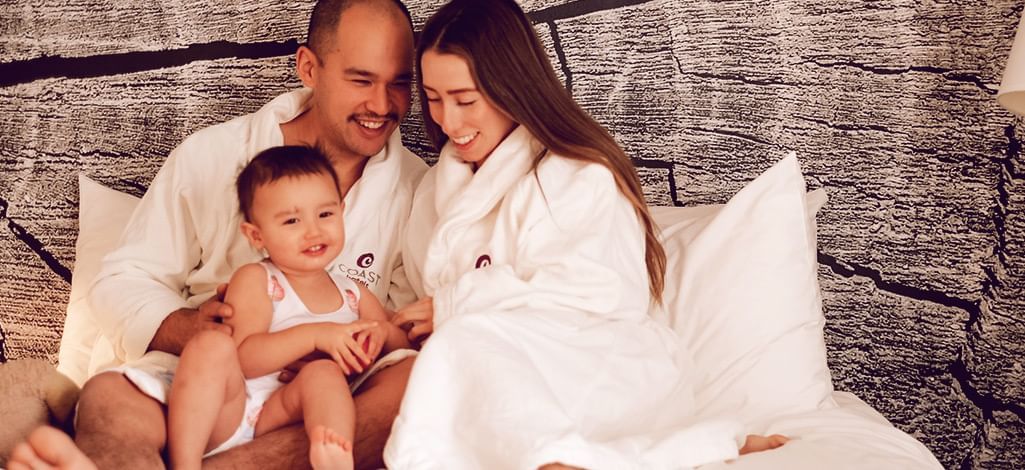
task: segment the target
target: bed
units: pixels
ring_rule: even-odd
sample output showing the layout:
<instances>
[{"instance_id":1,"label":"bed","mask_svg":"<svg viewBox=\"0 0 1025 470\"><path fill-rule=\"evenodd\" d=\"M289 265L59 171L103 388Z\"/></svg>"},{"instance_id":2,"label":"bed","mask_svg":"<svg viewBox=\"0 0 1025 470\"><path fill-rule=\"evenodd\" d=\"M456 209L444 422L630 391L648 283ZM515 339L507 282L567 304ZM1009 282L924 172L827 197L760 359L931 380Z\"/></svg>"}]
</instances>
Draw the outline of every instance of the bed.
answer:
<instances>
[{"instance_id":1,"label":"bed","mask_svg":"<svg viewBox=\"0 0 1025 470\"><path fill-rule=\"evenodd\" d=\"M704 465L702 469L833 469L856 468L934 469L942 467L930 451L912 437L891 425L883 416L853 394L834 391L826 359L821 301L817 275L815 214L828 200L823 189L807 192L796 155L787 155L723 204L686 207L656 207L651 210L662 231L668 259L664 310L655 315L673 329L693 353L697 378L696 395L700 418L732 417L748 424L750 432L786 434L794 439L781 449L743 456L734 461ZM80 232L76 247L76 262L58 369L80 384L114 358L92 354L94 344L101 339L84 301L85 288L96 274L101 257L113 247L138 199L101 186L83 175L80 179Z\"/></svg>"}]
</instances>

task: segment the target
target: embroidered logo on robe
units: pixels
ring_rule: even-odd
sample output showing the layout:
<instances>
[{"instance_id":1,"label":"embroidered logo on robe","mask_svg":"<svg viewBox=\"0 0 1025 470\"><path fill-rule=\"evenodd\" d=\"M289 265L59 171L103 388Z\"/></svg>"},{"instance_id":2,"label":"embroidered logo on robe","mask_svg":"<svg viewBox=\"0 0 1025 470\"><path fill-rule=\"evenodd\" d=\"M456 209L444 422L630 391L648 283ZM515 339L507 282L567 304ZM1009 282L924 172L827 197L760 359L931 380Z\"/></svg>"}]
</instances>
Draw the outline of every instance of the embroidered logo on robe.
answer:
<instances>
[{"instance_id":1,"label":"embroidered logo on robe","mask_svg":"<svg viewBox=\"0 0 1025 470\"><path fill-rule=\"evenodd\" d=\"M363 254L356 258L354 267L350 267L343 263L339 263L330 267L329 272L340 274L345 276L363 285L371 288L378 285L380 282L382 275L371 268L374 264L376 260L374 253L369 252Z\"/></svg>"},{"instance_id":2,"label":"embroidered logo on robe","mask_svg":"<svg viewBox=\"0 0 1025 470\"><path fill-rule=\"evenodd\" d=\"M348 306L354 314L359 314L358 307L358 301L355 292L349 289L344 289L344 297Z\"/></svg>"},{"instance_id":3,"label":"embroidered logo on robe","mask_svg":"<svg viewBox=\"0 0 1025 470\"><path fill-rule=\"evenodd\" d=\"M275 275L271 275L268 284L268 294L272 301L280 301L284 298L285 294L283 288L277 279Z\"/></svg>"},{"instance_id":4,"label":"embroidered logo on robe","mask_svg":"<svg viewBox=\"0 0 1025 470\"><path fill-rule=\"evenodd\" d=\"M475 266L478 269L491 265L491 259L489 255L485 254L479 257L476 261Z\"/></svg>"}]
</instances>

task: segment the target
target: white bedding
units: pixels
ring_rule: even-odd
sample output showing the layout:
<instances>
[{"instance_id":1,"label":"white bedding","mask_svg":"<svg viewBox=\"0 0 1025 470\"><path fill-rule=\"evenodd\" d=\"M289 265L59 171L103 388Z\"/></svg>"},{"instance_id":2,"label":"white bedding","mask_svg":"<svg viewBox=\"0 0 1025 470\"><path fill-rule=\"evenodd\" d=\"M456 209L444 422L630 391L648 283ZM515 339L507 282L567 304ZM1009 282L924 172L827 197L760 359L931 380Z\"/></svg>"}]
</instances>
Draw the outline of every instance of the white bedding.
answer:
<instances>
[{"instance_id":1,"label":"white bedding","mask_svg":"<svg viewBox=\"0 0 1025 470\"><path fill-rule=\"evenodd\" d=\"M943 467L921 443L893 427L879 413L850 393L832 392L821 340L821 312L817 305L818 287L807 272L818 267L794 253L802 251L814 259L814 214L823 201L821 192L804 197L804 185L795 161L787 159L768 171L725 206L656 209L655 218L666 232L670 271L667 275L667 305L674 315L663 319L695 349L696 366L704 375L704 385L697 390L699 407L712 416L731 410L746 416L752 432L787 434L795 439L779 450L740 457L731 463L708 464L699 468L721 470L756 469L937 469ZM82 179L82 207L101 208L105 211L80 210L80 232L76 252L74 284L89 284L97 262L116 241L135 202L130 197ZM78 372L77 380L84 380L85 365L70 359L77 353L89 357L88 345L96 339L69 322L61 348L61 367L66 372ZM462 411L460 434L473 437L480 427L473 424L484 416L471 406ZM764 283L758 291L774 293L776 299L747 298L732 291L740 280L745 284ZM770 309L773 304L794 305L777 294L799 297L803 292L802 308ZM702 283L689 291L680 287L684 279L700 278ZM518 396L510 406L529 406L529 396ZM769 315L773 329L754 328L766 319L757 316ZM693 256L694 240L701 240L702 256ZM804 357L800 365L783 360L796 354ZM767 270L752 269L755 260ZM415 385L406 393L421 395ZM700 275L713 269L715 276ZM790 261L801 258L800 266ZM644 438L633 443L643 446Z\"/></svg>"},{"instance_id":2,"label":"white bedding","mask_svg":"<svg viewBox=\"0 0 1025 470\"><path fill-rule=\"evenodd\" d=\"M929 450L912 437L892 426L884 417L851 393L833 391L823 338L824 319L817 277L816 213L827 201L823 189L807 193L796 156L791 154L740 190L726 205L683 208L654 208L653 215L662 228L668 260L666 301L669 314L666 320L692 350L697 373L704 378L694 387L701 417L732 416L748 424L748 432L786 435L795 439L778 450L742 456L734 462L703 465L701 470L774 469L799 470L826 469L936 469L943 468Z\"/></svg>"},{"instance_id":3,"label":"white bedding","mask_svg":"<svg viewBox=\"0 0 1025 470\"><path fill-rule=\"evenodd\" d=\"M833 470L860 469L883 470L889 469L909 470L942 469L941 464L926 447L909 435L895 428L880 414L853 394L846 392L834 392L831 396L838 406L775 418L764 428L767 432L785 434L797 438L781 448L770 452L745 455L730 463L718 463L701 466L701 470L752 470L756 469L815 470Z\"/></svg>"}]
</instances>

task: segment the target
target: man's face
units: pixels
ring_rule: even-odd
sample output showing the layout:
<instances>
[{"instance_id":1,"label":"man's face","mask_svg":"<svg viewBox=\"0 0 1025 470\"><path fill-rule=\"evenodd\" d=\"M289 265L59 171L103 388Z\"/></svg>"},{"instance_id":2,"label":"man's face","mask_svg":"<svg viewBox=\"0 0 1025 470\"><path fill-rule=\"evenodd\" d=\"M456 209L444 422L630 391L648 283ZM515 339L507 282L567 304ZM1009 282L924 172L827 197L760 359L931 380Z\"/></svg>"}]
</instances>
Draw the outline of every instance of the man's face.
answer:
<instances>
[{"instance_id":1,"label":"man's face","mask_svg":"<svg viewBox=\"0 0 1025 470\"><path fill-rule=\"evenodd\" d=\"M389 137L406 115L410 105L410 91L412 75L413 37L407 22L398 12L391 14L380 6L356 4L342 13L332 46L319 55L319 63L313 67L317 77L314 87L314 107L324 133L321 137L337 150L360 156L372 156L383 149Z\"/></svg>"}]
</instances>

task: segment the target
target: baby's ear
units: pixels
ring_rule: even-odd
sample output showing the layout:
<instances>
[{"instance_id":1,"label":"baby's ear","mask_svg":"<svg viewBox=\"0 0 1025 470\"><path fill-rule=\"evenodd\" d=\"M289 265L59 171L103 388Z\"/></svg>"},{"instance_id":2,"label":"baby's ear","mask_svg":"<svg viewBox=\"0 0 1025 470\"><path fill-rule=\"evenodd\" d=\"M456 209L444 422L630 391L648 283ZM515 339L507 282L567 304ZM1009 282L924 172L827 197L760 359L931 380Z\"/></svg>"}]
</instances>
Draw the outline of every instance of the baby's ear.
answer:
<instances>
[{"instance_id":1,"label":"baby's ear","mask_svg":"<svg viewBox=\"0 0 1025 470\"><path fill-rule=\"evenodd\" d=\"M257 250L262 250L264 247L260 230L258 226L244 220L240 225L240 229L242 233L248 240L252 247Z\"/></svg>"}]
</instances>

